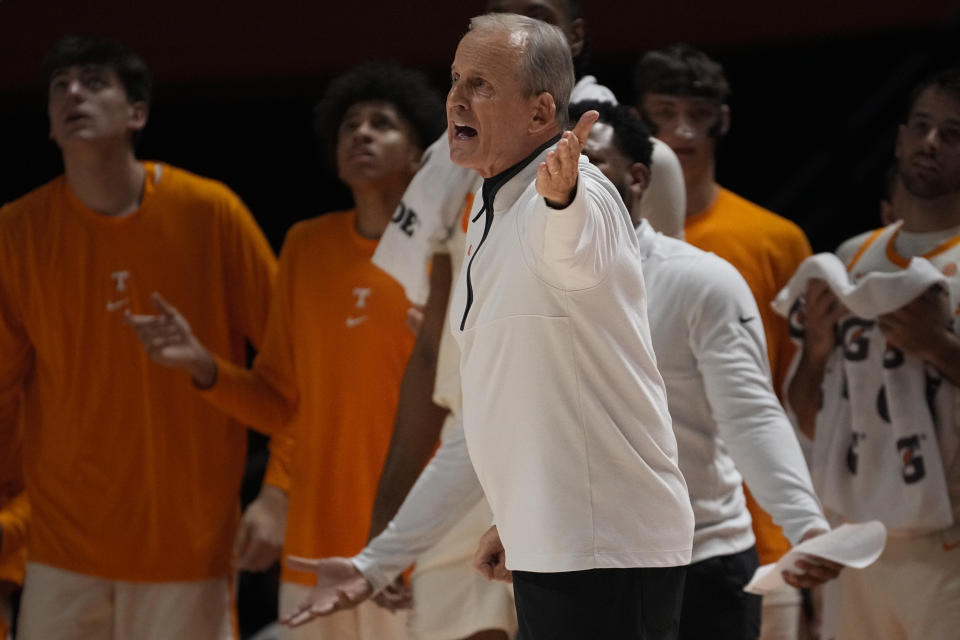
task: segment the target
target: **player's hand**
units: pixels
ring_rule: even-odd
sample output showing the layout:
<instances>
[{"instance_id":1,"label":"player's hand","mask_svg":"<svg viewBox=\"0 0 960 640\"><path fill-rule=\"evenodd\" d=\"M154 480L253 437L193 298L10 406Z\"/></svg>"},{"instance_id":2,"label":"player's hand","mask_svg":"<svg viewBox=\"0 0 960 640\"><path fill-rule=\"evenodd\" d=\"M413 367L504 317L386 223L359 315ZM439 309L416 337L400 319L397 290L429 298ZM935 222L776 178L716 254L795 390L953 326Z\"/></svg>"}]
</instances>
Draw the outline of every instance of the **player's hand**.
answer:
<instances>
[{"instance_id":1,"label":"player's hand","mask_svg":"<svg viewBox=\"0 0 960 640\"><path fill-rule=\"evenodd\" d=\"M281 624L291 627L298 627L317 617L331 614L337 611L355 607L370 597L372 593L372 586L354 566L348 558L337 557L320 559L311 559L294 556L287 556L287 566L293 570L314 573L317 577L316 586L312 588L308 595L293 611L281 612Z\"/></svg>"},{"instance_id":2,"label":"player's hand","mask_svg":"<svg viewBox=\"0 0 960 640\"><path fill-rule=\"evenodd\" d=\"M474 566L487 580L497 580L507 582L512 582L512 573L506 568L505 559L505 551L500 539L496 525L487 530L480 539L474 558Z\"/></svg>"},{"instance_id":3,"label":"player's hand","mask_svg":"<svg viewBox=\"0 0 960 640\"><path fill-rule=\"evenodd\" d=\"M564 132L555 149L548 152L545 159L538 167L536 185L537 192L553 206L559 208L567 207L571 200L571 195L576 187L579 174L578 164L581 151L586 142L591 128L599 116L599 112L591 110L584 113L573 130Z\"/></svg>"},{"instance_id":4,"label":"player's hand","mask_svg":"<svg viewBox=\"0 0 960 640\"><path fill-rule=\"evenodd\" d=\"M824 280L815 278L808 282L804 295L804 338L803 343L804 355L814 362L822 362L826 361L836 344L836 326L838 321L849 313L829 286Z\"/></svg>"},{"instance_id":5,"label":"player's hand","mask_svg":"<svg viewBox=\"0 0 960 640\"><path fill-rule=\"evenodd\" d=\"M158 311L158 315L138 315L127 311L124 315L124 322L135 330L141 343L151 360L160 364L184 369L189 372L198 386L204 388L212 386L216 381L216 365L211 355L193 334L187 321L173 305L169 304L158 292L151 295L151 302Z\"/></svg>"},{"instance_id":6,"label":"player's hand","mask_svg":"<svg viewBox=\"0 0 960 640\"><path fill-rule=\"evenodd\" d=\"M284 544L288 497L282 490L265 484L259 496L249 504L243 515L240 526L234 541L233 554L234 566L237 570L252 571L266 571L280 558Z\"/></svg>"},{"instance_id":7,"label":"player's hand","mask_svg":"<svg viewBox=\"0 0 960 640\"><path fill-rule=\"evenodd\" d=\"M402 576L398 576L394 582L381 590L373 598L374 602L379 606L392 612L400 610L412 609L413 605L413 593L411 587L405 583Z\"/></svg>"},{"instance_id":8,"label":"player's hand","mask_svg":"<svg viewBox=\"0 0 960 640\"><path fill-rule=\"evenodd\" d=\"M822 584L837 577L844 566L818 556L807 555L802 559L797 560L795 566L804 572L799 574L786 571L782 573L783 578L786 583L796 588L811 588ZM814 529L806 533L801 541L807 540L826 533L823 529Z\"/></svg>"},{"instance_id":9,"label":"player's hand","mask_svg":"<svg viewBox=\"0 0 960 640\"><path fill-rule=\"evenodd\" d=\"M943 347L944 341L950 339L949 318L950 318L949 299L946 289L939 283L929 288L916 298L897 310L878 317L877 326L889 343L906 353L927 361Z\"/></svg>"}]
</instances>

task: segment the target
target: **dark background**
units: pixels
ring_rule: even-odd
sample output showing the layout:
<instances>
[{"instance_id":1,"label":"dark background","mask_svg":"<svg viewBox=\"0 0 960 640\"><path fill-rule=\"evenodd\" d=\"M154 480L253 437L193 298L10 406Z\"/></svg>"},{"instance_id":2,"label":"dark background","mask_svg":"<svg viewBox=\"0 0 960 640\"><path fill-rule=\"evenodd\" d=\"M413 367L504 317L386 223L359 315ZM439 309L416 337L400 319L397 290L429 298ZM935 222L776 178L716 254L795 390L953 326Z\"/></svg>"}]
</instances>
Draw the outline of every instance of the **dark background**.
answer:
<instances>
[{"instance_id":1,"label":"dark background","mask_svg":"<svg viewBox=\"0 0 960 640\"><path fill-rule=\"evenodd\" d=\"M45 83L39 68L43 53L64 34L75 33L116 38L138 51L153 71L157 87L151 118L139 149L141 157L159 159L226 182L246 200L276 248L293 221L349 204L349 196L322 167L310 130L311 108L331 76L364 59L388 59L426 70L443 92L451 55L469 17L483 9L484 1L449 2L368 0L350 3L221 1L144 3L0 0L0 202L10 201L60 172L59 152L46 136ZM831 249L842 239L876 224L881 177L892 152L892 139L910 87L930 70L960 61L958 4L935 0L892 3L746 0L722 2L587 2L583 8L592 38L592 72L625 102L632 102L631 71L642 51L681 40L702 48L724 64L732 85L733 128L721 146L717 179L727 187L800 223L817 251Z\"/></svg>"},{"instance_id":2,"label":"dark background","mask_svg":"<svg viewBox=\"0 0 960 640\"><path fill-rule=\"evenodd\" d=\"M10 201L61 172L58 149L47 138L44 79L39 68L44 52L67 33L111 37L138 51L153 72L156 88L152 114L138 151L142 158L159 159L226 182L246 201L277 250L288 227L297 220L349 205L349 195L323 167L311 133L311 110L331 76L363 60L385 59L424 69L444 92L454 48L470 16L483 11L484 0L458 2L361 0L349 3L167 0L161 3L105 1L63 3L38 0L0 0L0 203ZM592 43L592 73L628 104L633 102L631 73L638 54L680 40L703 49L724 64L732 87L732 130L721 145L717 172L720 183L797 222L806 231L816 251L829 250L853 234L878 225L878 203L884 171L892 156L893 137L911 86L930 71L960 61L960 6L941 0L914 0L909 2L744 0L643 2L583 1ZM249 630L270 618L275 598L241 577L241 622ZM245 500L256 494L262 459L253 459ZM262 441L252 448L262 453Z\"/></svg>"}]
</instances>

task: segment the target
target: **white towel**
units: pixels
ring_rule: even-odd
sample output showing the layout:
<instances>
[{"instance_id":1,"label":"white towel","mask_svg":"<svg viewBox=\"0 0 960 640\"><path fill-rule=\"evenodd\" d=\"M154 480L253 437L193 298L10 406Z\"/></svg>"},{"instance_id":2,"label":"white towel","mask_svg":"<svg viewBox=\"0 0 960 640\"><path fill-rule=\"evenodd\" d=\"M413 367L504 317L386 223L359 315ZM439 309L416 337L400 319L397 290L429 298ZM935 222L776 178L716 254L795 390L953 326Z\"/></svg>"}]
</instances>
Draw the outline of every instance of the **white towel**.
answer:
<instances>
[{"instance_id":1,"label":"white towel","mask_svg":"<svg viewBox=\"0 0 960 640\"><path fill-rule=\"evenodd\" d=\"M480 180L479 175L473 171L453 164L450 159L448 137L445 133L425 151L422 166L410 182L392 219L379 242L373 258L374 263L393 277L403 286L408 299L414 304L425 305L429 291L429 264L432 256L459 222L467 196L475 190Z\"/></svg>"},{"instance_id":2,"label":"white towel","mask_svg":"<svg viewBox=\"0 0 960 640\"><path fill-rule=\"evenodd\" d=\"M838 345L831 356L823 381L823 404L817 416L810 475L826 508L851 522L879 519L893 532L908 533L937 530L951 526L953 519L941 455L941 438L955 441L952 393L937 393L943 378L932 367L887 345L875 322L876 317L900 308L936 283L947 283L940 271L924 258L914 258L906 269L895 272L872 272L854 283L839 260L831 254L818 254L807 259L771 305L777 312L790 319L793 337L802 342L802 295L810 278L822 278L853 314L840 322ZM789 376L801 356L799 349Z\"/></svg>"}]
</instances>

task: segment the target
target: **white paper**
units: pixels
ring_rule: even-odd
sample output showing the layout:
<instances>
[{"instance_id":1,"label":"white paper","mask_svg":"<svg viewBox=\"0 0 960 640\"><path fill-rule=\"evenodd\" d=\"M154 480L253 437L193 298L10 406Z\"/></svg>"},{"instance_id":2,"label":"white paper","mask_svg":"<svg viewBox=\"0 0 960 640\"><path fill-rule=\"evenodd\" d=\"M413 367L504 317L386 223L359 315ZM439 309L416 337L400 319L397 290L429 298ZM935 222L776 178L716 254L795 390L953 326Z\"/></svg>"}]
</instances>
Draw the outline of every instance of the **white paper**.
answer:
<instances>
[{"instance_id":1,"label":"white paper","mask_svg":"<svg viewBox=\"0 0 960 640\"><path fill-rule=\"evenodd\" d=\"M880 522L876 520L857 524L845 524L827 533L808 540L794 547L781 558L777 563L764 565L758 568L750 582L743 588L746 592L763 595L785 584L782 577L784 571L798 573L795 562L805 556L817 556L845 566L860 569L867 567L879 558L885 546L887 534L885 526Z\"/></svg>"}]
</instances>

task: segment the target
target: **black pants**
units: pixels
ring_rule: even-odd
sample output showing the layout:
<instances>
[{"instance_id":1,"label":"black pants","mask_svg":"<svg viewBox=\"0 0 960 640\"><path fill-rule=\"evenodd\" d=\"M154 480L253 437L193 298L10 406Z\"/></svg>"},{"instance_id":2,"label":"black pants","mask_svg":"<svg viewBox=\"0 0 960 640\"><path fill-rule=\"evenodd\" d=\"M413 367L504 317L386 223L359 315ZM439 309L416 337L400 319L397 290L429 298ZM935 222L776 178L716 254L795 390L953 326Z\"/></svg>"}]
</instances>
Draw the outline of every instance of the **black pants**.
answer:
<instances>
[{"instance_id":1,"label":"black pants","mask_svg":"<svg viewBox=\"0 0 960 640\"><path fill-rule=\"evenodd\" d=\"M680 640L755 640L759 637L761 618L761 597L742 591L743 587L748 583L759 563L755 547L743 552L710 558L690 565L687 570L680 625Z\"/></svg>"},{"instance_id":2,"label":"black pants","mask_svg":"<svg viewBox=\"0 0 960 640\"><path fill-rule=\"evenodd\" d=\"M685 571L686 567L658 568L598 569L573 572L549 573L513 572L515 599L519 625L518 640L677 640Z\"/></svg>"}]
</instances>

